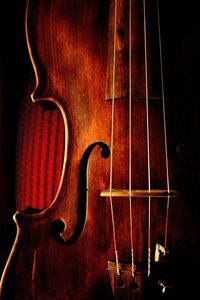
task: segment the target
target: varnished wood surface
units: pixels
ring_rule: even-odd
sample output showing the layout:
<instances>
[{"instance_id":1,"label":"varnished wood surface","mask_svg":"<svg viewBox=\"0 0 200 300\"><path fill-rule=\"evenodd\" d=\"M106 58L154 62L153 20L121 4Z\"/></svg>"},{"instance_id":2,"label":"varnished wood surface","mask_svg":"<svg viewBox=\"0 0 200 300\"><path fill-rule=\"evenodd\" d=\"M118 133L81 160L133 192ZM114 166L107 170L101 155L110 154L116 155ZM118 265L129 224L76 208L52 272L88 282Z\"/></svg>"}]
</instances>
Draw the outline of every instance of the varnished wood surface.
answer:
<instances>
[{"instance_id":1,"label":"varnished wood surface","mask_svg":"<svg viewBox=\"0 0 200 300\"><path fill-rule=\"evenodd\" d=\"M100 147L96 147L91 156L88 169L88 203L84 203L86 198L79 195L80 163L83 155L90 145L100 142L110 145L110 119L111 103L105 101L107 59L108 15L108 1L101 2L97 1L91 2L70 1L66 2L61 0L49 2L30 1L28 25L31 49L36 68L39 83L33 98L54 99L56 104L61 105L64 117L67 121L69 133L68 152L66 165L67 171L64 175L63 183L52 206L39 214L29 215L18 213L15 218L18 226L18 234L10 259L3 275L1 295L1 299L72 299L76 300L113 299L107 269L107 261L114 258L109 201L100 198L100 192L108 188L109 184L109 159L102 158L100 154ZM133 139L133 170L138 170L133 179L133 183L139 190L147 187L146 171L145 116L144 94L134 101L133 110L134 130ZM127 154L127 119L128 112L126 99L121 99L116 104L115 158L113 175L115 188L127 189L128 184L127 176L128 171ZM161 102L154 99L150 103L150 110L152 165L152 187L157 188L166 188L165 169L161 163L163 159L162 118L160 118ZM181 198L172 205L170 214L171 218L169 230L169 246L175 256L181 253L185 259L188 255L188 249L187 244L193 228L190 222L186 223L185 219L190 220L190 214ZM146 260L147 234L147 206L138 199L133 205L134 225L135 232L134 237L137 262L142 262ZM119 200L114 207L116 214L117 242L119 246L120 260L129 260L129 223L127 218L128 204ZM164 228L165 205L152 201L152 245L158 240L162 241ZM65 240L69 239L77 229L85 227L82 235L76 235L72 242L65 245L61 242L52 237L52 223L58 218L64 220L66 227L63 236ZM173 188L176 183L176 174L171 170L174 163L170 162L170 172ZM10 281L14 287L10 290ZM178 282L182 280L181 273Z\"/></svg>"}]
</instances>

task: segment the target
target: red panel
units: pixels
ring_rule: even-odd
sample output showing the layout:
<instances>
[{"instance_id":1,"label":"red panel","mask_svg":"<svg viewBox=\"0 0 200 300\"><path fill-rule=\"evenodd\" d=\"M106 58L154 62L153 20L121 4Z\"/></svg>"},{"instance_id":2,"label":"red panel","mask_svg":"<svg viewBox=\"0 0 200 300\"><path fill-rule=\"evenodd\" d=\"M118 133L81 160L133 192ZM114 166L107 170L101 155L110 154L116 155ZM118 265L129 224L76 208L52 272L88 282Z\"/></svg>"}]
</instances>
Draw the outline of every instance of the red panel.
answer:
<instances>
[{"instance_id":1,"label":"red panel","mask_svg":"<svg viewBox=\"0 0 200 300\"><path fill-rule=\"evenodd\" d=\"M40 104L36 104L26 101L22 106L20 110L17 139L16 172L16 206L20 209L24 209L29 206L40 209L47 207L52 201L56 193L59 184L61 173L63 159L64 145L64 129L63 120L60 112L56 110L44 110Z\"/></svg>"}]
</instances>

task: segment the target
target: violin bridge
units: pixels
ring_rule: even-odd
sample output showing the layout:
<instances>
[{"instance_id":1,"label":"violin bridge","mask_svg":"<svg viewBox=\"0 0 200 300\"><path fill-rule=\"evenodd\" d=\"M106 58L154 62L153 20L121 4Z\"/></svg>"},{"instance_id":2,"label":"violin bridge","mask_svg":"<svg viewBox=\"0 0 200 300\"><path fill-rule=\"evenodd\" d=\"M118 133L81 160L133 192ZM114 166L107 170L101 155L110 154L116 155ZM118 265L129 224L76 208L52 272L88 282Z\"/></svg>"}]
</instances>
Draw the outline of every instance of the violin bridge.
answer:
<instances>
[{"instance_id":1,"label":"violin bridge","mask_svg":"<svg viewBox=\"0 0 200 300\"><path fill-rule=\"evenodd\" d=\"M131 190L131 193L129 190L123 189L112 189L111 193L110 190L106 190L102 191L100 195L103 197L131 197L138 197L136 198L145 197L156 197L160 198L167 197L178 197L178 192L175 190L170 190L170 191L162 189L153 189L149 191L150 190Z\"/></svg>"}]
</instances>

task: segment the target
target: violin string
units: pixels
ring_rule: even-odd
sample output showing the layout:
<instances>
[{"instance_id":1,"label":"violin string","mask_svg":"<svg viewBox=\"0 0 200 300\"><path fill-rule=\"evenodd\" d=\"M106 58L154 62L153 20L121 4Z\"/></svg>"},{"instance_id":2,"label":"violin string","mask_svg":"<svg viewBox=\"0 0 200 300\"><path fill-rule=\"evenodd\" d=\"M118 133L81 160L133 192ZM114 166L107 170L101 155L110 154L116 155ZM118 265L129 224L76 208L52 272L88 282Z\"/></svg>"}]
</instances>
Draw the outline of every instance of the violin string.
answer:
<instances>
[{"instance_id":1,"label":"violin string","mask_svg":"<svg viewBox=\"0 0 200 300\"><path fill-rule=\"evenodd\" d=\"M161 33L160 24L159 2L158 0L157 0L157 8L158 28L159 44L160 68L161 82L162 96L162 100L163 120L164 136L165 154L166 174L166 180L168 193L166 211L165 231L164 236L164 246L166 249L167 245L167 241L168 223L169 210L170 198L170 193L169 174L168 154L167 141L167 137L166 122L166 118L165 99L164 80L163 72L162 53Z\"/></svg>"},{"instance_id":2,"label":"violin string","mask_svg":"<svg viewBox=\"0 0 200 300\"><path fill-rule=\"evenodd\" d=\"M133 239L133 225L132 206L132 199L131 195L132 187L132 154L131 156L132 150L131 144L132 140L132 113L132 74L131 70L132 60L131 51L132 45L131 41L132 31L131 27L132 25L132 14L131 12L132 8L131 4L131 0L129 0L129 205L130 225L130 232L131 252L131 265L132 275L134 278L134 271L135 273L134 266L134 258Z\"/></svg>"},{"instance_id":3,"label":"violin string","mask_svg":"<svg viewBox=\"0 0 200 300\"><path fill-rule=\"evenodd\" d=\"M119 266L118 253L117 248L116 237L115 222L113 205L112 196L113 175L113 155L114 135L114 129L115 109L115 85L116 65L116 32L117 12L117 0L115 0L114 5L114 29L113 56L113 60L112 79L112 107L111 126L111 136L110 155L110 201L111 217L112 221L113 239L115 255L116 263L116 270L118 275L120 275Z\"/></svg>"},{"instance_id":4,"label":"violin string","mask_svg":"<svg viewBox=\"0 0 200 300\"><path fill-rule=\"evenodd\" d=\"M148 84L148 68L147 49L147 42L146 23L146 2L147 1L143 0L143 4L144 24L144 44L145 72L145 84L146 100L145 105L146 103L146 121L147 141L147 153L148 173L148 190L150 194L151 188L151 180L150 171L151 167L150 162L150 151L149 132L149 103ZM150 243L151 237L150 223L151 219L151 198L149 195L148 200L148 266L147 275L150 276L151 253L151 247Z\"/></svg>"},{"instance_id":5,"label":"violin string","mask_svg":"<svg viewBox=\"0 0 200 300\"><path fill-rule=\"evenodd\" d=\"M168 196L167 199L166 215L165 220L165 227L164 242L164 247L166 250L167 246L167 240L168 226L169 212L170 196Z\"/></svg>"}]
</instances>

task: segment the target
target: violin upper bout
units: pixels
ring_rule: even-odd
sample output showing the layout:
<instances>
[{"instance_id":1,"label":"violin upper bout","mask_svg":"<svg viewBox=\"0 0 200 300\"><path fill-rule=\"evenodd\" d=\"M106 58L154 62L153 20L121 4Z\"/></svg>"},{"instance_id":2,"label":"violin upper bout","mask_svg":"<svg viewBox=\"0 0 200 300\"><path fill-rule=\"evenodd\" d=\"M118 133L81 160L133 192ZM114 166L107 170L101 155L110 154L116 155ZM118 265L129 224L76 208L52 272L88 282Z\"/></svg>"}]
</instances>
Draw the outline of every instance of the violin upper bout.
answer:
<instances>
[{"instance_id":1,"label":"violin upper bout","mask_svg":"<svg viewBox=\"0 0 200 300\"><path fill-rule=\"evenodd\" d=\"M49 111L53 109L57 111L62 118L63 125L64 129L64 142L61 174L58 186L53 198L48 206L43 209L33 208L29 204L27 209L23 209L20 213L28 215L43 215L48 211L55 210L59 205L64 193L65 186L64 181L65 183L67 175L66 173L68 158L69 146L70 124L70 113L65 101L61 97L57 96L56 92L50 83L52 76L50 76L51 70L48 69L48 61L50 58L46 55L45 50L42 45L45 44L41 39L38 33L40 30L40 24L42 28L44 24L41 24L41 17L45 12L49 15L45 9L45 4L41 6L41 1L35 1L27 0L27 3L25 17L25 26L26 40L29 54L32 66L34 71L35 77L35 85L34 89L31 94L31 98L32 102L40 104L44 107L44 112ZM38 24L38 26L32 26L33 22ZM50 119L46 121L50 123ZM47 151L51 151L50 147Z\"/></svg>"}]
</instances>

